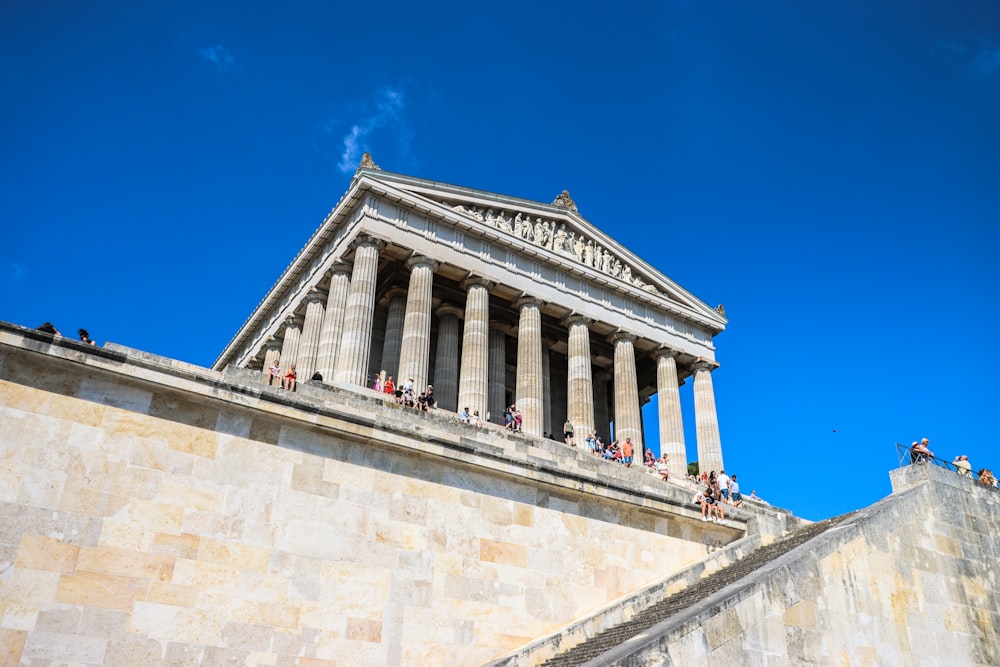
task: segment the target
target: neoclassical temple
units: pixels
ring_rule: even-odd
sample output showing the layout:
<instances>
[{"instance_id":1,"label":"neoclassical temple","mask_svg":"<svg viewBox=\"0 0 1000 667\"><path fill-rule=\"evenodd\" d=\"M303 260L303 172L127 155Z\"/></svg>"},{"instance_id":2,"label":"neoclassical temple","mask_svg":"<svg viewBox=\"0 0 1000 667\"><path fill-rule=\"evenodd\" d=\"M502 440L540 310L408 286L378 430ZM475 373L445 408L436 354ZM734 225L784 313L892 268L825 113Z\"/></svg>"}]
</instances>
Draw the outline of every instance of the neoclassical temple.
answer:
<instances>
[{"instance_id":1,"label":"neoclassical temple","mask_svg":"<svg viewBox=\"0 0 1000 667\"><path fill-rule=\"evenodd\" d=\"M645 437L641 406L658 393L659 446L670 456L672 473L683 474L687 465L679 387L693 375L698 460L704 470L724 468L712 378L716 364L713 339L727 323L721 306L714 310L583 218L567 191L547 204L382 171L366 152L348 190L213 364L218 371L231 364L261 370L263 379L276 359L284 369L295 363L300 381L319 371L325 382L367 388L376 374L385 373L400 383L412 378L418 389L432 383L439 408L477 410L489 421L502 424L505 405L516 404L522 413L525 434L560 433L567 418L581 435L595 429L605 437L631 438L640 458Z\"/></svg>"}]
</instances>

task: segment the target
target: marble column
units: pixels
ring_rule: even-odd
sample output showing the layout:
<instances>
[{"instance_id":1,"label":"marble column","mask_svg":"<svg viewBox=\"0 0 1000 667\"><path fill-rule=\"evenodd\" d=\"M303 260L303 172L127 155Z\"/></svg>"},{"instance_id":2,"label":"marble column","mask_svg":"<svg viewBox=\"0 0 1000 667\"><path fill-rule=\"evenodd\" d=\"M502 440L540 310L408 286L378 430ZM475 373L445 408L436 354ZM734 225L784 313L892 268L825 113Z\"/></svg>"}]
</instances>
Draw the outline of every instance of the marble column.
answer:
<instances>
[{"instance_id":1,"label":"marble column","mask_svg":"<svg viewBox=\"0 0 1000 667\"><path fill-rule=\"evenodd\" d=\"M624 443L627 438L631 438L633 446L633 460L641 464L643 453L641 415L640 411L634 345L636 336L620 331L611 337L614 348L614 389L615 411L615 438Z\"/></svg>"},{"instance_id":2,"label":"marble column","mask_svg":"<svg viewBox=\"0 0 1000 667\"><path fill-rule=\"evenodd\" d=\"M657 385L660 452L668 454L668 468L672 476L684 477L687 473L687 461L676 363L677 351L661 347L654 354L657 364Z\"/></svg>"},{"instance_id":3,"label":"marble column","mask_svg":"<svg viewBox=\"0 0 1000 667\"><path fill-rule=\"evenodd\" d=\"M302 332L297 359L297 370L298 376L301 381L309 380L316 369L321 333L325 317L325 306L328 296L326 292L313 287L307 293L303 300L306 306ZM324 376L325 381L331 379Z\"/></svg>"},{"instance_id":4,"label":"marble column","mask_svg":"<svg viewBox=\"0 0 1000 667\"><path fill-rule=\"evenodd\" d=\"M287 317L284 323L284 330L281 351L279 361L282 371L282 378L293 365L297 365L297 358L299 346L301 338L302 317L297 315Z\"/></svg>"},{"instance_id":5,"label":"marble column","mask_svg":"<svg viewBox=\"0 0 1000 667\"><path fill-rule=\"evenodd\" d=\"M489 292L493 284L479 277L470 277L461 284L467 294L463 335L458 402L460 407L469 407L470 413L478 410L484 421L489 409L488 401L489 381Z\"/></svg>"},{"instance_id":6,"label":"marble column","mask_svg":"<svg viewBox=\"0 0 1000 667\"><path fill-rule=\"evenodd\" d=\"M350 281L350 264L343 262L336 262L330 271L330 282L324 320L320 336L320 341L316 368L327 381L333 380L336 367L336 360L339 352L341 335L343 328L345 311Z\"/></svg>"},{"instance_id":7,"label":"marble column","mask_svg":"<svg viewBox=\"0 0 1000 667\"><path fill-rule=\"evenodd\" d=\"M714 470L718 472L724 469L720 434L711 372L718 366L712 362L703 361L695 363L692 367L694 374L694 393L696 432L699 470L707 472Z\"/></svg>"},{"instance_id":8,"label":"marble column","mask_svg":"<svg viewBox=\"0 0 1000 667\"><path fill-rule=\"evenodd\" d=\"M543 412L543 435L547 433L551 434L553 429L553 413L552 408L553 402L552 398L553 390L551 367L551 355L550 357L551 343L543 339L542 344L542 374L543 396L542 400Z\"/></svg>"},{"instance_id":9,"label":"marble column","mask_svg":"<svg viewBox=\"0 0 1000 667\"><path fill-rule=\"evenodd\" d=\"M458 412L458 369L460 334L459 320L462 315L462 310L452 305L443 305L435 311L439 318L437 344L435 359L434 383L434 396L439 408Z\"/></svg>"},{"instance_id":10,"label":"marble column","mask_svg":"<svg viewBox=\"0 0 1000 667\"><path fill-rule=\"evenodd\" d=\"M543 428L543 382L541 324L541 302L528 296L518 300L515 304L519 311L518 338L517 343L516 404L522 415L522 428L525 433L541 437Z\"/></svg>"},{"instance_id":11,"label":"marble column","mask_svg":"<svg viewBox=\"0 0 1000 667\"><path fill-rule=\"evenodd\" d=\"M488 412L490 421L501 425L505 422L503 416L506 406L506 350L507 324L494 320L489 322L489 380L488 397L489 405Z\"/></svg>"},{"instance_id":12,"label":"marble column","mask_svg":"<svg viewBox=\"0 0 1000 667\"><path fill-rule=\"evenodd\" d=\"M337 357L334 378L336 382L353 385L361 385L365 383L370 349L372 321L374 308L379 254L385 243L380 240L366 235L358 238L355 242L355 255L345 311L341 345Z\"/></svg>"},{"instance_id":13,"label":"marble column","mask_svg":"<svg viewBox=\"0 0 1000 667\"><path fill-rule=\"evenodd\" d=\"M381 370L385 370L388 376L392 376L394 381L398 385L402 384L398 380L399 363L403 332L403 327L406 309L406 290L400 287L393 287L385 295L388 301L386 324L382 356Z\"/></svg>"},{"instance_id":14,"label":"marble column","mask_svg":"<svg viewBox=\"0 0 1000 667\"><path fill-rule=\"evenodd\" d=\"M414 382L414 390L418 396L427 386L430 342L433 276L438 266L437 262L425 256L414 256L406 263L411 273L407 295L397 385L404 385L411 377Z\"/></svg>"},{"instance_id":15,"label":"marble column","mask_svg":"<svg viewBox=\"0 0 1000 667\"><path fill-rule=\"evenodd\" d=\"M264 384L268 384L270 377L270 368L274 361L280 359L281 341L271 337L264 346L265 352L263 364L262 381Z\"/></svg>"},{"instance_id":16,"label":"marble column","mask_svg":"<svg viewBox=\"0 0 1000 667\"><path fill-rule=\"evenodd\" d=\"M568 327L567 396L567 418L574 425L575 440L577 444L581 443L594 428L595 420L593 379L590 342L589 319L579 316L572 316L564 319L563 324Z\"/></svg>"},{"instance_id":17,"label":"marble column","mask_svg":"<svg viewBox=\"0 0 1000 667\"><path fill-rule=\"evenodd\" d=\"M600 372L594 375L594 383L593 387L595 428L597 432L606 442L610 442L610 420L608 402L608 384L611 378L609 374L605 372Z\"/></svg>"}]
</instances>

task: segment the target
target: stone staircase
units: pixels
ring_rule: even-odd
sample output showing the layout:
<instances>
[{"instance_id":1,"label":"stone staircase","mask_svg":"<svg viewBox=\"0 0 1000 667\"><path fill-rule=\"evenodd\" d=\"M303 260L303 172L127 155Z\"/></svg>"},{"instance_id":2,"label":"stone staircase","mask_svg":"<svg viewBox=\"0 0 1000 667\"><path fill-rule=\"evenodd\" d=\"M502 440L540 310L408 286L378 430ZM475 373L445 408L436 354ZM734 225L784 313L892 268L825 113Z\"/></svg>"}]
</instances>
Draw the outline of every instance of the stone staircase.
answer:
<instances>
[{"instance_id":1,"label":"stone staircase","mask_svg":"<svg viewBox=\"0 0 1000 667\"><path fill-rule=\"evenodd\" d=\"M581 665L600 656L630 639L724 588L751 574L761 567L826 531L857 512L853 512L808 525L760 549L743 559L702 579L683 590L660 601L638 613L631 619L601 632L587 640L543 662L541 667L573 667Z\"/></svg>"}]
</instances>

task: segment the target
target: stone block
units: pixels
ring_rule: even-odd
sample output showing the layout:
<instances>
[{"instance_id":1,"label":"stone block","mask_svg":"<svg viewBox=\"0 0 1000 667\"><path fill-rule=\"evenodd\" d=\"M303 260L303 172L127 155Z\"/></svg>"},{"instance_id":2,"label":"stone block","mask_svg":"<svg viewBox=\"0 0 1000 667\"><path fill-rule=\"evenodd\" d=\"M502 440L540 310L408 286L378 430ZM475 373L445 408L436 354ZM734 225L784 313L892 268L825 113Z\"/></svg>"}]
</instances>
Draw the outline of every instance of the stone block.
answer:
<instances>
[{"instance_id":1,"label":"stone block","mask_svg":"<svg viewBox=\"0 0 1000 667\"><path fill-rule=\"evenodd\" d=\"M346 635L348 639L374 643L380 643L382 636L382 625L381 621L355 618L347 618Z\"/></svg>"},{"instance_id":2,"label":"stone block","mask_svg":"<svg viewBox=\"0 0 1000 667\"><path fill-rule=\"evenodd\" d=\"M152 548L152 553L156 555L177 558L193 559L197 558L200 541L199 536L188 534L175 535L159 533L154 536Z\"/></svg>"},{"instance_id":3,"label":"stone block","mask_svg":"<svg viewBox=\"0 0 1000 667\"><path fill-rule=\"evenodd\" d=\"M148 602L135 602L132 618L132 629L153 638L174 642L192 644L217 645L221 635L223 622L217 615L201 609L187 608Z\"/></svg>"},{"instance_id":4,"label":"stone block","mask_svg":"<svg viewBox=\"0 0 1000 667\"><path fill-rule=\"evenodd\" d=\"M0 628L0 664L12 666L19 665L21 658L28 631L4 628Z\"/></svg>"},{"instance_id":5,"label":"stone block","mask_svg":"<svg viewBox=\"0 0 1000 667\"><path fill-rule=\"evenodd\" d=\"M157 581L151 581L145 597L145 601L184 607L195 607L198 590L196 587Z\"/></svg>"},{"instance_id":6,"label":"stone block","mask_svg":"<svg viewBox=\"0 0 1000 667\"><path fill-rule=\"evenodd\" d=\"M78 570L75 575L64 575L60 577L55 598L58 602L124 611L130 610L134 601L144 599L147 586L146 580L111 575L94 572Z\"/></svg>"},{"instance_id":7,"label":"stone block","mask_svg":"<svg viewBox=\"0 0 1000 667\"><path fill-rule=\"evenodd\" d=\"M16 567L64 573L72 573L77 566L77 561L80 547L72 544L66 544L59 540L38 535L23 535L14 563Z\"/></svg>"},{"instance_id":8,"label":"stone block","mask_svg":"<svg viewBox=\"0 0 1000 667\"><path fill-rule=\"evenodd\" d=\"M161 664L163 655L163 644L158 640L132 635L108 641L102 667L134 667Z\"/></svg>"},{"instance_id":9,"label":"stone block","mask_svg":"<svg viewBox=\"0 0 1000 667\"><path fill-rule=\"evenodd\" d=\"M97 637L91 637L35 631L28 636L24 643L22 655L22 660L30 665L34 661L48 661L52 663L93 664L98 665L102 664L105 654L108 639Z\"/></svg>"},{"instance_id":10,"label":"stone block","mask_svg":"<svg viewBox=\"0 0 1000 667\"><path fill-rule=\"evenodd\" d=\"M37 620L34 626L35 630L61 634L76 634L79 627L81 614L79 608L70 606L60 607L45 609L38 612Z\"/></svg>"},{"instance_id":11,"label":"stone block","mask_svg":"<svg viewBox=\"0 0 1000 667\"><path fill-rule=\"evenodd\" d=\"M7 570L0 579L0 600L25 605L34 605L40 607L50 604L55 596L61 574L55 571L47 571L15 566Z\"/></svg>"},{"instance_id":12,"label":"stone block","mask_svg":"<svg viewBox=\"0 0 1000 667\"><path fill-rule=\"evenodd\" d=\"M481 539L479 558L484 561L509 565L522 568L527 567L527 550L524 545L485 539Z\"/></svg>"},{"instance_id":13,"label":"stone block","mask_svg":"<svg viewBox=\"0 0 1000 667\"><path fill-rule=\"evenodd\" d=\"M109 547L84 548L80 552L77 562L77 569L132 578L165 582L172 577L174 559L170 557Z\"/></svg>"}]
</instances>

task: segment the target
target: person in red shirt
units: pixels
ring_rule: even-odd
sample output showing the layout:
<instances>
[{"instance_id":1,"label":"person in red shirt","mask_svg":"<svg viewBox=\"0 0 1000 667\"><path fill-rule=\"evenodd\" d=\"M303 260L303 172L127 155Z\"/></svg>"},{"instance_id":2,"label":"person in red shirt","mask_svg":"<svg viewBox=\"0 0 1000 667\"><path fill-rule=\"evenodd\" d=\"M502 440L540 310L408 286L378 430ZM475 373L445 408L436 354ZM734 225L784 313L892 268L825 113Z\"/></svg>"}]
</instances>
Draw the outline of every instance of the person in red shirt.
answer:
<instances>
[{"instance_id":1,"label":"person in red shirt","mask_svg":"<svg viewBox=\"0 0 1000 667\"><path fill-rule=\"evenodd\" d=\"M395 386L391 375L387 377L387 378L384 384L384 392L389 395L395 397Z\"/></svg>"}]
</instances>

